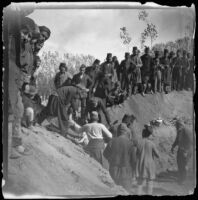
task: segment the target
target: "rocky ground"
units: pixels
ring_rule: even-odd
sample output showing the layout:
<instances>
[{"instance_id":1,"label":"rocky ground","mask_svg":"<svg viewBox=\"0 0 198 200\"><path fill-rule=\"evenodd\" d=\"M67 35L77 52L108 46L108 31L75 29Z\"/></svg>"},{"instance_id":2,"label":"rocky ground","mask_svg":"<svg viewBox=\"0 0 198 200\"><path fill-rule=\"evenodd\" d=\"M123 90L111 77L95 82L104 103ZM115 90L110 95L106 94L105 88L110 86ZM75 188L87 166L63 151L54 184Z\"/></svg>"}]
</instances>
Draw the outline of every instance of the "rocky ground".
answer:
<instances>
[{"instance_id":1,"label":"rocky ground","mask_svg":"<svg viewBox=\"0 0 198 200\"><path fill-rule=\"evenodd\" d=\"M42 127L35 127L31 131L27 129L23 128L23 136L24 144L31 149L32 155L28 156L24 156L18 159L9 160L9 181L3 189L4 195L11 193L15 193L16 195L27 194L54 195L65 195L69 197L73 196L86 195L108 196L125 195L129 194L123 188L114 184L108 172L104 169L94 160L87 155L81 147L64 138L55 132L51 132ZM189 166L189 176L186 184L182 186L177 184L176 179L176 151L172 155L170 150L176 136L176 132L173 121L174 117L180 117L189 127L193 129L193 113L192 92L181 91L183 92L173 92L167 95L163 94L147 95L145 98L138 94L132 97L119 106L108 108L112 121L116 120L120 121L125 113L133 114L137 117L136 128L137 134L141 135L141 130L144 124L158 117L163 118L163 123L160 127L156 127L152 139L156 144L162 159L156 160L157 170L157 178L154 184L154 195L185 195L194 193L194 177L192 173L192 159ZM134 185L133 192L134 195L136 186Z\"/></svg>"}]
</instances>

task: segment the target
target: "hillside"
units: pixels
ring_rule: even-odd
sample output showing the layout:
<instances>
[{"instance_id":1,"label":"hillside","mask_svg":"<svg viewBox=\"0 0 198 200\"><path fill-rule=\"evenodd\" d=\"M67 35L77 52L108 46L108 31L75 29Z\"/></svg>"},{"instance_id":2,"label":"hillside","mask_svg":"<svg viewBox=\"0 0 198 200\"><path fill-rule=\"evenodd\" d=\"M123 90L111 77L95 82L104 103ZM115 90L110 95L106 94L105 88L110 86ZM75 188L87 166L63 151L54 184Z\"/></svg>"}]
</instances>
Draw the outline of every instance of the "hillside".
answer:
<instances>
[{"instance_id":1,"label":"hillside","mask_svg":"<svg viewBox=\"0 0 198 200\"><path fill-rule=\"evenodd\" d=\"M69 196L88 195L111 196L122 195L127 195L127 193L121 186L116 186L110 177L109 173L83 151L82 147L76 145L54 132L47 131L45 127L36 126L33 131L23 128L23 136L24 144L31 149L32 155L28 156L24 156L19 159L13 160L9 160L9 181L4 189L4 192L14 193L19 195L24 194L57 195L65 195ZM173 182L174 178L166 180L170 174L165 174L169 171L172 172L177 169L176 160L176 151L173 155L169 152L176 135L176 131L171 121L174 117L179 116L192 128L192 110L193 106L192 101L192 93L188 92L173 93L165 95L159 94L143 97L139 94L128 99L123 105L114 107L108 109L111 117L112 121L121 120L125 113L134 114L137 119L136 126L137 130L137 134L141 135L141 130L144 124L154 119L160 115L165 123L160 127L156 128L152 139L156 144L161 155L161 159L156 161L157 165L158 178L155 183L154 188L155 194L160 195L166 194L170 195L181 194L187 194L192 188L192 178L184 188ZM192 169L192 160L190 167Z\"/></svg>"}]
</instances>

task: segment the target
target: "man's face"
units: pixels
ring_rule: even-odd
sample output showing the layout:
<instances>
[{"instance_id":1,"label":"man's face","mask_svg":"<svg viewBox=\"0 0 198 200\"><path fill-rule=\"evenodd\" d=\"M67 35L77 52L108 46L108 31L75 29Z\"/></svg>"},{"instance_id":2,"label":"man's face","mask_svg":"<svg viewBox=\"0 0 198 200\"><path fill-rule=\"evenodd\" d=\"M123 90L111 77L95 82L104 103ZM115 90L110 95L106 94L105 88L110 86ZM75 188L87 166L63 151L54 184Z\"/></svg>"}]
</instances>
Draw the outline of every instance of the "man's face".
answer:
<instances>
[{"instance_id":1,"label":"man's face","mask_svg":"<svg viewBox=\"0 0 198 200\"><path fill-rule=\"evenodd\" d=\"M147 49L145 52L146 55L149 55L150 51Z\"/></svg>"},{"instance_id":2,"label":"man's face","mask_svg":"<svg viewBox=\"0 0 198 200\"><path fill-rule=\"evenodd\" d=\"M65 67L61 67L60 70L61 73L64 73L66 71Z\"/></svg>"},{"instance_id":3,"label":"man's face","mask_svg":"<svg viewBox=\"0 0 198 200\"><path fill-rule=\"evenodd\" d=\"M177 52L177 57L181 57L181 52Z\"/></svg>"},{"instance_id":4,"label":"man's face","mask_svg":"<svg viewBox=\"0 0 198 200\"><path fill-rule=\"evenodd\" d=\"M138 54L138 50L136 49L137 50L133 50L133 54L136 55Z\"/></svg>"},{"instance_id":5,"label":"man's face","mask_svg":"<svg viewBox=\"0 0 198 200\"><path fill-rule=\"evenodd\" d=\"M46 41L48 37L48 33L44 31L41 31L40 34L40 39L43 43L44 42Z\"/></svg>"},{"instance_id":6,"label":"man's face","mask_svg":"<svg viewBox=\"0 0 198 200\"><path fill-rule=\"evenodd\" d=\"M30 87L28 83L25 87L25 91L23 92L28 93L29 93L30 89Z\"/></svg>"},{"instance_id":7,"label":"man's face","mask_svg":"<svg viewBox=\"0 0 198 200\"><path fill-rule=\"evenodd\" d=\"M125 59L128 60L130 56L128 53L126 56L125 54Z\"/></svg>"},{"instance_id":8,"label":"man's face","mask_svg":"<svg viewBox=\"0 0 198 200\"><path fill-rule=\"evenodd\" d=\"M24 28L20 30L21 36L21 41L23 44L26 43L30 42L30 41L32 37L31 33L28 29Z\"/></svg>"},{"instance_id":9,"label":"man's face","mask_svg":"<svg viewBox=\"0 0 198 200\"><path fill-rule=\"evenodd\" d=\"M36 42L34 46L34 50L35 52L39 52L40 50L44 45L44 43L41 43L40 40Z\"/></svg>"},{"instance_id":10,"label":"man's face","mask_svg":"<svg viewBox=\"0 0 198 200\"><path fill-rule=\"evenodd\" d=\"M112 62L112 57L111 56L107 56L107 62Z\"/></svg>"},{"instance_id":11,"label":"man's face","mask_svg":"<svg viewBox=\"0 0 198 200\"><path fill-rule=\"evenodd\" d=\"M168 57L168 52L165 52L164 55L166 57Z\"/></svg>"},{"instance_id":12,"label":"man's face","mask_svg":"<svg viewBox=\"0 0 198 200\"><path fill-rule=\"evenodd\" d=\"M39 60L37 60L36 64L38 68L41 64L41 61Z\"/></svg>"},{"instance_id":13,"label":"man's face","mask_svg":"<svg viewBox=\"0 0 198 200\"><path fill-rule=\"evenodd\" d=\"M85 72L85 68L81 68L80 71L81 74L84 74Z\"/></svg>"}]
</instances>

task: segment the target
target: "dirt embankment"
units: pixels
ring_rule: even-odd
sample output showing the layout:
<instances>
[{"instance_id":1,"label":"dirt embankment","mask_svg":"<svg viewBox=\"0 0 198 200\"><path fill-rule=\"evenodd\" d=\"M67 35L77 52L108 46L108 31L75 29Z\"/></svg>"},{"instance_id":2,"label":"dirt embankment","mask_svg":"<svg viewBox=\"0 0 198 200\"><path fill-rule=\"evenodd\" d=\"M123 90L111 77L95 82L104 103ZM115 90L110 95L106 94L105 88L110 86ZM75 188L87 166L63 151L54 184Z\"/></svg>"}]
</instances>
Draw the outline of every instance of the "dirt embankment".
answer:
<instances>
[{"instance_id":1,"label":"dirt embankment","mask_svg":"<svg viewBox=\"0 0 198 200\"><path fill-rule=\"evenodd\" d=\"M87 155L80 147L56 133L48 131L42 127L34 127L33 132L24 128L23 139L25 146L31 147L32 155L28 156L24 156L15 160L9 160L9 182L4 191L19 194L38 194L46 196L47 195L89 195L112 196L120 194L127 194L123 188L115 185L108 172L98 163ZM192 93L186 92L176 93L172 92L172 93L165 95L158 94L154 95L147 95L145 98L140 95L133 96L120 107L119 106L108 109L113 122L118 119L120 121L125 113L134 114L137 119L136 125L137 134L141 135L141 130L144 124L160 116L167 122L160 127L155 129L153 140L156 144L162 159L157 160L157 171L159 172L177 168L175 159L176 155L169 152L176 135L175 127L170 122L171 119L177 116L182 117L192 128L192 110L193 106L192 101ZM162 188L168 186L162 184ZM176 192L178 189L176 186Z\"/></svg>"}]
</instances>

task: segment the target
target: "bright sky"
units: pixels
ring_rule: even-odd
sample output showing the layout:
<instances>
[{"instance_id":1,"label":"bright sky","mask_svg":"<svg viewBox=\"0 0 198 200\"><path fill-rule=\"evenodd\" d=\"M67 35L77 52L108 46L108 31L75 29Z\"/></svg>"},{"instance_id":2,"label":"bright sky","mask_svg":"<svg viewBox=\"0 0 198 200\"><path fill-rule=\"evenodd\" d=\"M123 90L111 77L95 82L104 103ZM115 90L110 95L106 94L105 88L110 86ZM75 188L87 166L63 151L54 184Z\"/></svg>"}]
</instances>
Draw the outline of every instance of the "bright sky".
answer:
<instances>
[{"instance_id":1,"label":"bright sky","mask_svg":"<svg viewBox=\"0 0 198 200\"><path fill-rule=\"evenodd\" d=\"M138 14L141 9L41 9L37 9L29 16L39 25L46 25L51 31L51 36L44 46L40 53L43 51L57 51L62 54L67 52L77 54L90 54L104 62L107 53L110 52L118 57L119 60L123 59L125 51L128 51L126 46L123 45L120 36L120 28L125 26L132 37L131 46L136 46L140 49L140 35L146 26L146 24L138 19ZM185 35L185 27L187 24L191 24L195 21L193 8L184 8L160 9L145 9L149 14L149 20L156 25L158 32L158 37L154 43L173 41Z\"/></svg>"}]
</instances>

